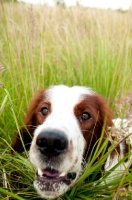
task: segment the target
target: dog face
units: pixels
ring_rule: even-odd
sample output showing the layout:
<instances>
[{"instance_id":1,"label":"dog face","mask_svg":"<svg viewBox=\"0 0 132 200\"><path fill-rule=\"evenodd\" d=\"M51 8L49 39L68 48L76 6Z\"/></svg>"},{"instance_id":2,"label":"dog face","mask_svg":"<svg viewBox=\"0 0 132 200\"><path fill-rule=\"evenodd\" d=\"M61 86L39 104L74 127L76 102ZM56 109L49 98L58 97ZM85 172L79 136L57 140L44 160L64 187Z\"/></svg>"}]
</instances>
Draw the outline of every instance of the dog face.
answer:
<instances>
[{"instance_id":1,"label":"dog face","mask_svg":"<svg viewBox=\"0 0 132 200\"><path fill-rule=\"evenodd\" d=\"M88 88L76 86L70 88L62 85L60 86L53 86L48 89L40 91L31 104L25 120L25 127L21 127L21 132L24 143L27 150L29 149L29 156L31 163L37 168L36 179L34 182L34 186L40 195L45 198L54 198L61 195L73 186L83 171L85 165L93 147L98 139L99 139L104 125L106 128L112 126L111 113L102 98L90 89ZM12 146L15 150L20 152L23 151L23 147L18 135L17 135ZM107 130L104 133L104 138L107 137Z\"/></svg>"}]
</instances>

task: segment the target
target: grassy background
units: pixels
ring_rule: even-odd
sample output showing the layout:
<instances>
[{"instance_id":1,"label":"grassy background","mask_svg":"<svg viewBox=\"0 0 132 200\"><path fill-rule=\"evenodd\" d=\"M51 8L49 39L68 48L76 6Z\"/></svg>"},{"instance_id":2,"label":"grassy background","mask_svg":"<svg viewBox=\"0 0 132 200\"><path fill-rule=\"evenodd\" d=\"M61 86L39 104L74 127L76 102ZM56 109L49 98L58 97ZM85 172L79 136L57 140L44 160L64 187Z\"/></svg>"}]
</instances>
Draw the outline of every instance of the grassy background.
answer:
<instances>
[{"instance_id":1,"label":"grassy background","mask_svg":"<svg viewBox=\"0 0 132 200\"><path fill-rule=\"evenodd\" d=\"M0 75L0 81L1 85L0 92L0 157L0 174L4 171L7 176L6 186L7 190L0 189L0 199L7 199L14 194L18 196L13 198L18 200L21 196L25 199L39 199L33 188L32 183L34 175L34 170L28 161L22 156L18 155L11 157L8 152L14 133L23 123L24 116L30 101L36 90L44 88L50 85L58 84L77 85L82 85L90 87L107 98L116 115L115 99L119 99L123 96L128 94L132 89L132 11L125 12L106 10L88 9L80 7L73 8L57 7L53 8L27 5L14 3L4 3L0 0L0 67L6 68ZM98 199L98 195L103 192L100 185L93 188L93 178L88 184L80 185L64 196L64 199ZM132 175L128 173L120 184L122 180L116 179L112 188L108 189L108 185L103 186L104 193L108 195L107 199L111 199L119 195L118 187L130 182ZM27 183L28 187L19 191L17 186L12 185L8 176L15 171L21 173L21 178L14 180L18 183L22 182ZM93 169L98 171L103 160ZM87 172L92 173L93 168Z\"/></svg>"}]
</instances>

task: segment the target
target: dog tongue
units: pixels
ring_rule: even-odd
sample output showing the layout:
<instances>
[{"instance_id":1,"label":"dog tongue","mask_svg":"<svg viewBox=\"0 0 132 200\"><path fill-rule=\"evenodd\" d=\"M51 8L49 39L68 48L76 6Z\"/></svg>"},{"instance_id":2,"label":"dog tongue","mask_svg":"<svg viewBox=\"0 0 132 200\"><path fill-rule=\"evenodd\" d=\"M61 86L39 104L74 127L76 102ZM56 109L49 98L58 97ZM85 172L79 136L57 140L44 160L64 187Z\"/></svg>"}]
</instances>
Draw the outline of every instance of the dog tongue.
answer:
<instances>
[{"instance_id":1,"label":"dog tongue","mask_svg":"<svg viewBox=\"0 0 132 200\"><path fill-rule=\"evenodd\" d=\"M43 171L43 175L47 176L48 177L59 177L60 173L56 170L48 168L47 168Z\"/></svg>"}]
</instances>

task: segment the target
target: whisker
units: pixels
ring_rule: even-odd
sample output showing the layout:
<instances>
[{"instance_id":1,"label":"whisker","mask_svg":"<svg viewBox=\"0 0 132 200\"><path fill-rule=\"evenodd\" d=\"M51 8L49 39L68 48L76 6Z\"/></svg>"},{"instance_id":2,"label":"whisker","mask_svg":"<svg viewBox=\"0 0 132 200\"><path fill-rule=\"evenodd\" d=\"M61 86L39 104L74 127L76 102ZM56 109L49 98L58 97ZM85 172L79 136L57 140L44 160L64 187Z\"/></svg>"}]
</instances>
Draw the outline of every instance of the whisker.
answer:
<instances>
[{"instance_id":1,"label":"whisker","mask_svg":"<svg viewBox=\"0 0 132 200\"><path fill-rule=\"evenodd\" d=\"M38 128L37 127L39 126L30 125L26 125L26 127Z\"/></svg>"},{"instance_id":2,"label":"whisker","mask_svg":"<svg viewBox=\"0 0 132 200\"><path fill-rule=\"evenodd\" d=\"M26 148L27 145L31 145L31 141L30 143L26 143L25 146Z\"/></svg>"},{"instance_id":3,"label":"whisker","mask_svg":"<svg viewBox=\"0 0 132 200\"><path fill-rule=\"evenodd\" d=\"M93 133L93 131L87 130L80 130L83 132L88 132Z\"/></svg>"}]
</instances>

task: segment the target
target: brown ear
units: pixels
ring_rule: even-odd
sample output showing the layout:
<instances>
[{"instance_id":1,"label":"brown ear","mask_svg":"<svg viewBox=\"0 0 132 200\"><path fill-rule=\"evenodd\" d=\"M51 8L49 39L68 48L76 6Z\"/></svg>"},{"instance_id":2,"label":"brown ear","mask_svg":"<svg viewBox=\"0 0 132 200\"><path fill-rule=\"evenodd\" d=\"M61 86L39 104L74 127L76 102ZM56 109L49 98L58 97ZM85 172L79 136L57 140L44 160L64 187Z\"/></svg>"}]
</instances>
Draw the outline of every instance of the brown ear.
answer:
<instances>
[{"instance_id":1,"label":"brown ear","mask_svg":"<svg viewBox=\"0 0 132 200\"><path fill-rule=\"evenodd\" d=\"M107 104L106 100L101 96L97 94L94 97L95 104L94 105L97 111L96 122L96 124L94 128L94 132L93 139L91 143L92 148L94 145L95 147L95 143L99 140L100 137L101 139L101 134L103 134L102 140L101 143L102 145L106 139L107 137L108 139L109 132L109 128L112 127L113 123L112 121L113 117L113 114L111 110ZM109 143L108 146L110 145Z\"/></svg>"},{"instance_id":2,"label":"brown ear","mask_svg":"<svg viewBox=\"0 0 132 200\"><path fill-rule=\"evenodd\" d=\"M100 122L101 126L104 126L106 131L107 131L108 127L111 127L113 124L112 120L113 118L113 114L111 110L108 106L105 100L102 96L98 95L96 95L99 111L99 124Z\"/></svg>"},{"instance_id":3,"label":"brown ear","mask_svg":"<svg viewBox=\"0 0 132 200\"><path fill-rule=\"evenodd\" d=\"M14 140L11 146L12 146L12 148L16 151L20 153L24 151L24 149L29 150L32 139L32 135L29 130L25 128L27 127L23 127L21 128L19 133L16 133ZM21 134L21 138L20 136Z\"/></svg>"},{"instance_id":4,"label":"brown ear","mask_svg":"<svg viewBox=\"0 0 132 200\"><path fill-rule=\"evenodd\" d=\"M38 125L36 115L37 111L37 107L44 97L44 90L39 90L37 94L33 101L31 103L29 107L29 109L26 116L24 126L20 128L20 132L18 133L16 133L14 140L12 144L12 148L16 151L20 153L21 151L22 153L25 149L28 150L29 150L31 143L33 135L35 129Z\"/></svg>"},{"instance_id":5,"label":"brown ear","mask_svg":"<svg viewBox=\"0 0 132 200\"><path fill-rule=\"evenodd\" d=\"M94 94L96 95L92 97L91 102L92 106L96 109L97 113L96 114L96 120L94 128L94 136L93 134L92 139L91 146L95 145L96 141L101 137L101 134L103 134L102 140L103 138L102 142L104 142L105 139L108 138L109 128L112 127L113 123L112 121L113 115L112 111L111 110L107 104L104 98L101 96L97 94Z\"/></svg>"},{"instance_id":6,"label":"brown ear","mask_svg":"<svg viewBox=\"0 0 132 200\"><path fill-rule=\"evenodd\" d=\"M98 111L97 117L97 121L94 132L96 137L96 141L97 140L101 137L101 133L102 135L103 133L102 144L107 137L108 139L109 132L109 128L113 126L113 121L112 123L113 115L113 114L111 110L107 104L104 98L101 96L97 94L95 96L97 111Z\"/></svg>"}]
</instances>

